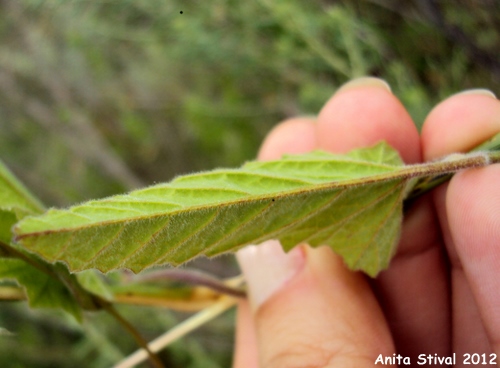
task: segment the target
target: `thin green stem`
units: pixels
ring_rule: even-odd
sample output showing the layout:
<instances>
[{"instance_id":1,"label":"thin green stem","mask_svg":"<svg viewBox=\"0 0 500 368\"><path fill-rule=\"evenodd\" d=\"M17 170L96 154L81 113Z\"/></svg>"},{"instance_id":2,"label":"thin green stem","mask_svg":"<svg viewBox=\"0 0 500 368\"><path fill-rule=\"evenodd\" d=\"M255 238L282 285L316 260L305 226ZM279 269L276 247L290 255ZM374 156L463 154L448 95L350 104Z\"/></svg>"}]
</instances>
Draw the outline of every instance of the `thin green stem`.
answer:
<instances>
[{"instance_id":1,"label":"thin green stem","mask_svg":"<svg viewBox=\"0 0 500 368\"><path fill-rule=\"evenodd\" d=\"M163 364L159 358L149 347L147 341L143 339L143 338L133 325L131 324L117 312L117 310L108 302L102 300L102 305L103 309L107 311L111 315L131 334L139 346L147 352L147 357L149 357L151 364L156 368L164 368Z\"/></svg>"},{"instance_id":2,"label":"thin green stem","mask_svg":"<svg viewBox=\"0 0 500 368\"><path fill-rule=\"evenodd\" d=\"M0 250L5 254L10 257L20 259L34 267L44 273L56 279L59 279L56 273L52 269L42 262L34 258L27 255L13 247L6 244L0 241Z\"/></svg>"},{"instance_id":3,"label":"thin green stem","mask_svg":"<svg viewBox=\"0 0 500 368\"><path fill-rule=\"evenodd\" d=\"M84 289L72 274L70 274L64 266L59 264L52 265L47 264L36 258L28 255L15 248L0 241L0 249L2 253L10 257L22 260L52 278L63 283L71 292L80 306L86 310L95 310L99 309L99 304L96 303L95 296Z\"/></svg>"},{"instance_id":4,"label":"thin green stem","mask_svg":"<svg viewBox=\"0 0 500 368\"><path fill-rule=\"evenodd\" d=\"M70 274L62 265L55 265L51 268L43 263L0 241L0 248L2 252L14 258L20 259L53 278L64 283L71 291L75 298L84 309L91 310L96 310L102 308L112 315L127 331L129 331L139 345L147 351L153 364L157 368L163 368L163 365L156 355L150 351L145 340L140 335L136 329L116 311L114 307L108 302L90 293L83 289L74 276Z\"/></svg>"},{"instance_id":5,"label":"thin green stem","mask_svg":"<svg viewBox=\"0 0 500 368\"><path fill-rule=\"evenodd\" d=\"M161 336L149 343L149 347L152 351L157 352L165 348L165 347L216 317L232 307L238 302L237 298L223 295L220 300L210 307L206 308L165 333ZM114 366L114 368L130 368L135 366L145 360L147 356L145 350L138 350ZM237 287L243 283L243 277L239 276L231 280L231 287Z\"/></svg>"}]
</instances>

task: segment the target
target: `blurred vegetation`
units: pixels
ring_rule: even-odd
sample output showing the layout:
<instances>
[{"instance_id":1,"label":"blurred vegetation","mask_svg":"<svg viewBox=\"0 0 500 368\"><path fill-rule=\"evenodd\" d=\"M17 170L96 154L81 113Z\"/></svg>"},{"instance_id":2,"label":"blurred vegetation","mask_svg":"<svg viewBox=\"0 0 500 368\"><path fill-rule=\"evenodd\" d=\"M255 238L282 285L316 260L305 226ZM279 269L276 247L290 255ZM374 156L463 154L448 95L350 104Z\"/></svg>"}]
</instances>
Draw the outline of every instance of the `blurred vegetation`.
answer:
<instances>
[{"instance_id":1,"label":"blurred vegetation","mask_svg":"<svg viewBox=\"0 0 500 368\"><path fill-rule=\"evenodd\" d=\"M386 79L419 125L435 103L462 89L484 87L500 94L500 3L495 0L332 1L266 0L241 1L229 0L196 1L68 0L0 0L0 157L48 205L61 206L171 179L175 175L222 166L236 166L254 157L264 136L280 120L301 114L316 114L339 85L356 76L373 75ZM25 305L5 304L0 305L0 325L15 333L12 337L0 335L0 361L3 367L51 367L108 366L136 348L132 340L106 315L88 316L88 322L81 327L60 314L29 311ZM169 367L230 367L232 344L232 317L216 320L162 354ZM184 317L158 309L126 308L123 313L151 339ZM221 275L236 272L234 264L226 259L200 264Z\"/></svg>"}]
</instances>

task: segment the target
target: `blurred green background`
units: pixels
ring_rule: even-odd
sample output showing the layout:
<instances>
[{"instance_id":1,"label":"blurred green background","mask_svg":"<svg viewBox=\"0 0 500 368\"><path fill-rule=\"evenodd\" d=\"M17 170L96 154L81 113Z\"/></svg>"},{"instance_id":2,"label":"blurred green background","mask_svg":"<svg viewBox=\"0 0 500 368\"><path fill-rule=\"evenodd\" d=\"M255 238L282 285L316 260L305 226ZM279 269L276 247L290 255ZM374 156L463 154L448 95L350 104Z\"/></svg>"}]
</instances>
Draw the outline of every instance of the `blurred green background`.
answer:
<instances>
[{"instance_id":1,"label":"blurred green background","mask_svg":"<svg viewBox=\"0 0 500 368\"><path fill-rule=\"evenodd\" d=\"M411 114L418 127L434 104L461 89L484 87L500 94L500 3L495 0L438 1L432 0L396 1L367 0L343 1L254 0L246 1L224 0L201 1L141 0L0 0L0 157L48 206L64 206L92 198L101 197L172 179L175 175L222 166L238 166L246 160L253 159L264 136L279 120L302 114L315 114L339 85L357 76L372 75L385 78ZM5 367L107 367L135 349L134 342L106 314L89 315L83 327L60 313L28 310L23 303L1 303L0 324L16 335L0 337L0 366ZM169 367L230 367L233 339L233 316L230 312L165 351L161 356ZM120 309L150 340L187 316L159 309L130 307ZM192 264L224 277L238 272L231 258L222 258L212 262L203 261Z\"/></svg>"}]
</instances>

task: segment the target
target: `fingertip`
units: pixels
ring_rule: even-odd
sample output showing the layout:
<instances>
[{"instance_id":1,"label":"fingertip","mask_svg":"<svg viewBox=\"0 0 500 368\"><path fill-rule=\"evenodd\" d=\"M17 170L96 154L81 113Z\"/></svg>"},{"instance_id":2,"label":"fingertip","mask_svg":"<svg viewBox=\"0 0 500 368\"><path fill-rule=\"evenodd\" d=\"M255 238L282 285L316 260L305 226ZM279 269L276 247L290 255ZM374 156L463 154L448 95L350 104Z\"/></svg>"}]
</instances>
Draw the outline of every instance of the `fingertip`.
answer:
<instances>
[{"instance_id":1,"label":"fingertip","mask_svg":"<svg viewBox=\"0 0 500 368\"><path fill-rule=\"evenodd\" d=\"M394 352L392 342L384 317L372 292L363 276L359 273L354 273L348 270L342 260L327 247L314 248L306 248L307 265L256 310L255 318L261 362L262 366L271 367L306 366L371 366L375 361L378 354L390 355Z\"/></svg>"},{"instance_id":2,"label":"fingertip","mask_svg":"<svg viewBox=\"0 0 500 368\"><path fill-rule=\"evenodd\" d=\"M279 124L268 134L259 151L258 160L268 160L279 159L283 154L287 153L296 154L309 152L315 148L317 144L315 123L315 119L311 117L300 117L287 120Z\"/></svg>"},{"instance_id":3,"label":"fingertip","mask_svg":"<svg viewBox=\"0 0 500 368\"><path fill-rule=\"evenodd\" d=\"M439 104L430 112L423 125L421 134L422 148L424 160L431 160L453 152L466 152L500 131L500 102L492 95L479 90L472 90L459 93L450 97Z\"/></svg>"},{"instance_id":4,"label":"fingertip","mask_svg":"<svg viewBox=\"0 0 500 368\"><path fill-rule=\"evenodd\" d=\"M396 97L384 85L370 83L366 85L358 83L347 89L342 87L327 103L321 111L318 117L318 141L320 148L338 152L346 152L352 149L372 145L379 141L384 140L399 151L405 162L410 163L420 162L420 150L418 130L404 107Z\"/></svg>"}]
</instances>

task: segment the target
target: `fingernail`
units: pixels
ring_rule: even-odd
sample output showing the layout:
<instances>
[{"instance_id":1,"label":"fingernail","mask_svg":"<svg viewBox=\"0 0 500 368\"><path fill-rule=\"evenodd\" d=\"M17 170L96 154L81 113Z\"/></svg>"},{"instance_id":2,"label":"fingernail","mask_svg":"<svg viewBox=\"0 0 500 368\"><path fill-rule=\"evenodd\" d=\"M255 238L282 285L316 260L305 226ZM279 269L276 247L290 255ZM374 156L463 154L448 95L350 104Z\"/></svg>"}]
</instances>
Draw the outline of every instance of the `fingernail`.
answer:
<instances>
[{"instance_id":1,"label":"fingernail","mask_svg":"<svg viewBox=\"0 0 500 368\"><path fill-rule=\"evenodd\" d=\"M490 90L486 89L478 88L476 89L471 89L460 92L453 95L453 96L464 95L482 95L491 97L495 99L497 99L496 95Z\"/></svg>"},{"instance_id":2,"label":"fingernail","mask_svg":"<svg viewBox=\"0 0 500 368\"><path fill-rule=\"evenodd\" d=\"M237 252L237 259L247 282L251 304L254 311L260 306L299 272L305 266L305 254L303 249L299 245L287 253L284 252L279 241L271 240L263 243L257 246L249 246Z\"/></svg>"},{"instance_id":3,"label":"fingernail","mask_svg":"<svg viewBox=\"0 0 500 368\"><path fill-rule=\"evenodd\" d=\"M377 87L382 88L392 93L391 87L385 80L375 77L362 77L351 80L341 86L340 86L337 92L362 87Z\"/></svg>"}]
</instances>

